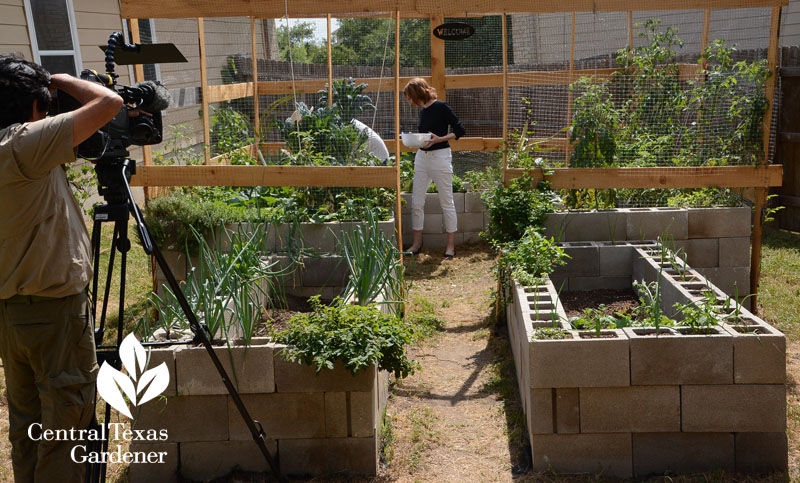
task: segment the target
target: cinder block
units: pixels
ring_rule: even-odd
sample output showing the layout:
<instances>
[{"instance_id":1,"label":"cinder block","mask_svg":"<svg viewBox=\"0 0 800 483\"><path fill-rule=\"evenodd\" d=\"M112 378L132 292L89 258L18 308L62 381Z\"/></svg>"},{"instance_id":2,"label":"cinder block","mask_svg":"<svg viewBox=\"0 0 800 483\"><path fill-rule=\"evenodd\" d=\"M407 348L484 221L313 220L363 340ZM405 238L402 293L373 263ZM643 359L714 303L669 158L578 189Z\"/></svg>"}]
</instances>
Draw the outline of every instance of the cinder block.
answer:
<instances>
[{"instance_id":1,"label":"cinder block","mask_svg":"<svg viewBox=\"0 0 800 483\"><path fill-rule=\"evenodd\" d=\"M326 437L346 437L348 433L347 394L344 392L324 392L325 412L325 417Z\"/></svg>"},{"instance_id":2,"label":"cinder block","mask_svg":"<svg viewBox=\"0 0 800 483\"><path fill-rule=\"evenodd\" d=\"M733 335L734 363L734 384L784 384L786 380L786 341L785 336L767 324L756 327L740 326L734 327L726 325L726 330Z\"/></svg>"},{"instance_id":3,"label":"cinder block","mask_svg":"<svg viewBox=\"0 0 800 483\"><path fill-rule=\"evenodd\" d=\"M214 351L233 384L242 393L262 393L275 391L273 371L273 344L263 343L259 345L226 347L217 347ZM182 395L198 395L229 394L207 351L201 347L184 347L175 351L175 361L177 377L177 392Z\"/></svg>"},{"instance_id":4,"label":"cinder block","mask_svg":"<svg viewBox=\"0 0 800 483\"><path fill-rule=\"evenodd\" d=\"M423 235L423 252L427 252L427 249L434 249L445 248L447 243L447 234L442 233L438 234L429 233ZM463 244L464 236L462 232L456 232L455 235L454 242L456 246ZM435 252L434 251L433 256L439 256L441 255Z\"/></svg>"},{"instance_id":5,"label":"cinder block","mask_svg":"<svg viewBox=\"0 0 800 483\"><path fill-rule=\"evenodd\" d=\"M187 268L187 257L182 251L165 249L161 252L167 263L168 267L178 281L186 280ZM157 263L157 278L167 280L160 266Z\"/></svg>"},{"instance_id":6,"label":"cinder block","mask_svg":"<svg viewBox=\"0 0 800 483\"><path fill-rule=\"evenodd\" d=\"M574 218L568 217L568 213L560 213L548 213L545 218L544 223L544 228L543 235L549 238L553 238L557 242L567 242L566 232L568 225L574 221Z\"/></svg>"},{"instance_id":7,"label":"cinder block","mask_svg":"<svg viewBox=\"0 0 800 483\"><path fill-rule=\"evenodd\" d=\"M563 241L618 241L627 239L626 230L626 221L629 214L624 210L605 210L603 211L571 212L567 213L563 223L565 227L565 237Z\"/></svg>"},{"instance_id":8,"label":"cinder block","mask_svg":"<svg viewBox=\"0 0 800 483\"><path fill-rule=\"evenodd\" d=\"M679 432L681 428L680 403L680 386L637 386L609 388L580 388L580 428L582 433L641 432Z\"/></svg>"},{"instance_id":9,"label":"cinder block","mask_svg":"<svg viewBox=\"0 0 800 483\"><path fill-rule=\"evenodd\" d=\"M632 433L633 447L633 470L636 477L643 477L651 475L678 474L688 474L714 471L720 469L730 472L734 471L735 465L734 436L730 433Z\"/></svg>"},{"instance_id":10,"label":"cinder block","mask_svg":"<svg viewBox=\"0 0 800 483\"><path fill-rule=\"evenodd\" d=\"M340 361L336 361L334 370L322 369L318 374L315 367L298 363L285 361L280 354L280 350L276 348L274 355L275 381L277 392L325 392L348 391L372 391L375 384L375 365L360 371L354 376Z\"/></svg>"},{"instance_id":11,"label":"cinder block","mask_svg":"<svg viewBox=\"0 0 800 483\"><path fill-rule=\"evenodd\" d=\"M175 352L173 347L169 347L167 348L152 348L148 350L148 355L149 359L147 367L151 369L158 367L163 362L167 367L169 374L169 382L167 387L161 394L164 396L173 396L177 394L176 387L176 378Z\"/></svg>"},{"instance_id":12,"label":"cinder block","mask_svg":"<svg viewBox=\"0 0 800 483\"><path fill-rule=\"evenodd\" d=\"M464 197L465 201L465 207L464 211L468 213L483 213L486 211L485 206L481 198L481 194L476 192L466 192Z\"/></svg>"},{"instance_id":13,"label":"cinder block","mask_svg":"<svg viewBox=\"0 0 800 483\"><path fill-rule=\"evenodd\" d=\"M688 214L686 209L670 209L660 210L652 209L645 211L631 211L626 218L626 235L628 240L652 240L661 237L666 233L667 239L678 240L684 240L688 238Z\"/></svg>"},{"instance_id":14,"label":"cinder block","mask_svg":"<svg viewBox=\"0 0 800 483\"><path fill-rule=\"evenodd\" d=\"M484 218L483 213L458 213L458 231L463 232L481 232L484 228Z\"/></svg>"},{"instance_id":15,"label":"cinder block","mask_svg":"<svg viewBox=\"0 0 800 483\"><path fill-rule=\"evenodd\" d=\"M410 215L411 211L411 203L412 193L401 193L401 212L403 216Z\"/></svg>"},{"instance_id":16,"label":"cinder block","mask_svg":"<svg viewBox=\"0 0 800 483\"><path fill-rule=\"evenodd\" d=\"M720 289L731 297L737 294L740 298L749 294L749 287L750 267L719 267L717 268L698 268L697 272L710 281Z\"/></svg>"},{"instance_id":17,"label":"cinder block","mask_svg":"<svg viewBox=\"0 0 800 483\"><path fill-rule=\"evenodd\" d=\"M442 210L440 201L438 193L426 193L425 203L424 210L426 217L430 214L442 214Z\"/></svg>"},{"instance_id":18,"label":"cinder block","mask_svg":"<svg viewBox=\"0 0 800 483\"><path fill-rule=\"evenodd\" d=\"M168 430L169 442L206 441L216 441L227 440L229 436L226 395L209 395L207 396L177 396L166 398L156 398L132 410L134 421L132 425L134 429L143 429Z\"/></svg>"},{"instance_id":19,"label":"cinder block","mask_svg":"<svg viewBox=\"0 0 800 483\"><path fill-rule=\"evenodd\" d=\"M461 193L457 192L453 194L453 199L456 213L465 213L465 193Z\"/></svg>"},{"instance_id":20,"label":"cinder block","mask_svg":"<svg viewBox=\"0 0 800 483\"><path fill-rule=\"evenodd\" d=\"M580 397L578 388L560 388L555 389L556 407L556 425L557 433L562 434L575 434L581 432L580 421Z\"/></svg>"},{"instance_id":21,"label":"cinder block","mask_svg":"<svg viewBox=\"0 0 800 483\"><path fill-rule=\"evenodd\" d=\"M653 330L626 328L624 330L629 339L630 347L630 383L635 386L643 385L720 384L733 384L733 338L729 335L679 335L667 329L662 330L661 335L655 336Z\"/></svg>"},{"instance_id":22,"label":"cinder block","mask_svg":"<svg viewBox=\"0 0 800 483\"><path fill-rule=\"evenodd\" d=\"M555 268L552 274L555 278L566 277L598 277L600 272L599 249L595 244L588 242L568 243L561 247L570 258L565 259L565 264Z\"/></svg>"},{"instance_id":23,"label":"cinder block","mask_svg":"<svg viewBox=\"0 0 800 483\"><path fill-rule=\"evenodd\" d=\"M730 207L726 208L692 208L688 209L689 231L689 238L716 238L749 237L751 232L751 209L747 207Z\"/></svg>"},{"instance_id":24,"label":"cinder block","mask_svg":"<svg viewBox=\"0 0 800 483\"><path fill-rule=\"evenodd\" d=\"M630 276L626 277L569 277L569 291L588 291L601 289L618 290L631 289L631 280Z\"/></svg>"},{"instance_id":25,"label":"cinder block","mask_svg":"<svg viewBox=\"0 0 800 483\"><path fill-rule=\"evenodd\" d=\"M302 270L302 282L304 286L314 287L331 286L342 286L346 285L349 277L349 271L344 257L336 255L335 256L311 257L305 257L303 260L304 267L298 270Z\"/></svg>"},{"instance_id":26,"label":"cinder block","mask_svg":"<svg viewBox=\"0 0 800 483\"><path fill-rule=\"evenodd\" d=\"M354 437L372 437L375 435L378 415L377 414L375 404L375 394L372 392L349 392L350 402L350 416L351 430L350 435Z\"/></svg>"},{"instance_id":27,"label":"cinder block","mask_svg":"<svg viewBox=\"0 0 800 483\"><path fill-rule=\"evenodd\" d=\"M681 250L680 256L685 259L687 264L693 268L704 267L718 267L720 259L720 239L714 238L709 239L699 239L675 240L675 251Z\"/></svg>"},{"instance_id":28,"label":"cinder block","mask_svg":"<svg viewBox=\"0 0 800 483\"><path fill-rule=\"evenodd\" d=\"M687 432L783 432L786 428L786 390L784 385L755 385L738 384L734 385L686 385L682 387L681 395L682 403L682 431Z\"/></svg>"},{"instance_id":29,"label":"cinder block","mask_svg":"<svg viewBox=\"0 0 800 483\"><path fill-rule=\"evenodd\" d=\"M743 432L735 434L736 471L744 473L762 473L785 472L788 468L788 438L785 432L768 433L748 432Z\"/></svg>"},{"instance_id":30,"label":"cinder block","mask_svg":"<svg viewBox=\"0 0 800 483\"><path fill-rule=\"evenodd\" d=\"M369 476L377 475L378 468L378 461L377 442L376 438L328 438L326 439L288 439L280 440L279 444L281 459L281 469L286 475L295 476L320 475L334 473L355 474Z\"/></svg>"},{"instance_id":31,"label":"cinder block","mask_svg":"<svg viewBox=\"0 0 800 483\"><path fill-rule=\"evenodd\" d=\"M324 223L320 224L306 223L300 225L302 233L304 247L309 248L314 248L323 253L328 253L335 252L338 244L342 242L342 237L337 233L338 223Z\"/></svg>"},{"instance_id":32,"label":"cinder block","mask_svg":"<svg viewBox=\"0 0 800 483\"><path fill-rule=\"evenodd\" d=\"M533 467L533 471L538 472L550 471L558 473L584 473L601 474L606 477L628 478L632 476L632 464L631 435L627 433L615 433L613 434L572 434L532 435L531 440Z\"/></svg>"},{"instance_id":33,"label":"cinder block","mask_svg":"<svg viewBox=\"0 0 800 483\"><path fill-rule=\"evenodd\" d=\"M144 442L131 442L129 452L160 453L159 455L153 458L159 458L157 463L141 462L143 463L131 463L129 467L129 479L130 483L149 483L153 482L176 483L179 481L178 469L179 457L178 443L162 442L142 443Z\"/></svg>"},{"instance_id":34,"label":"cinder block","mask_svg":"<svg viewBox=\"0 0 800 483\"><path fill-rule=\"evenodd\" d=\"M550 434L554 433L553 397L554 389L546 388L542 389L534 388L527 388L529 395L529 408L527 416L528 428L530 434Z\"/></svg>"},{"instance_id":35,"label":"cinder block","mask_svg":"<svg viewBox=\"0 0 800 483\"><path fill-rule=\"evenodd\" d=\"M750 238L749 237L719 238L719 262L718 266L723 267L749 267L750 263Z\"/></svg>"},{"instance_id":36,"label":"cinder block","mask_svg":"<svg viewBox=\"0 0 800 483\"><path fill-rule=\"evenodd\" d=\"M424 217L423 224L423 234L439 234L444 233L444 219L442 214L430 213L426 213Z\"/></svg>"},{"instance_id":37,"label":"cinder block","mask_svg":"<svg viewBox=\"0 0 800 483\"><path fill-rule=\"evenodd\" d=\"M325 412L325 399L323 393L272 393L270 394L242 394L242 400L251 416L262 424L266 434L275 439L294 438L324 438L326 433ZM227 415L229 423L231 440L247 440L252 439L251 433L247 428L231 398L228 398Z\"/></svg>"},{"instance_id":38,"label":"cinder block","mask_svg":"<svg viewBox=\"0 0 800 483\"><path fill-rule=\"evenodd\" d=\"M478 244L483 242L480 236L480 232L463 232L463 239L462 243L466 245L473 244Z\"/></svg>"},{"instance_id":39,"label":"cinder block","mask_svg":"<svg viewBox=\"0 0 800 483\"><path fill-rule=\"evenodd\" d=\"M248 472L261 473L269 471L270 469L258 446L251 440L249 441L222 441L182 443L180 450L181 474L183 478L192 481L207 481L227 475L235 469ZM277 442L269 438L266 442L267 449L274 455L277 450Z\"/></svg>"},{"instance_id":40,"label":"cinder block","mask_svg":"<svg viewBox=\"0 0 800 483\"><path fill-rule=\"evenodd\" d=\"M636 252L633 246L625 245L612 245L601 244L598 246L599 256L599 275L602 277L626 277L630 283L630 279L632 275L632 263Z\"/></svg>"},{"instance_id":41,"label":"cinder block","mask_svg":"<svg viewBox=\"0 0 800 483\"><path fill-rule=\"evenodd\" d=\"M577 331L571 331L573 339L557 340L532 340L529 347L531 388L563 388L626 386L630 385L630 368L628 350L628 339L621 330L606 331L615 334L615 338L582 338Z\"/></svg>"}]
</instances>

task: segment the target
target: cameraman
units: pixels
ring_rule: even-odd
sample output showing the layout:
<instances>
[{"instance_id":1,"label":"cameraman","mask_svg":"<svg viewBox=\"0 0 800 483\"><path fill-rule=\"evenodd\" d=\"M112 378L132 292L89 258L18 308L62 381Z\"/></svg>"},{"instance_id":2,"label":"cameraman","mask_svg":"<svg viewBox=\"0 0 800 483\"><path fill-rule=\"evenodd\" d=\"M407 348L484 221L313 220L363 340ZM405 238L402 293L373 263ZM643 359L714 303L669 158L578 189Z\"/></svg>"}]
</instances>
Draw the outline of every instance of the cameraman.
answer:
<instances>
[{"instance_id":1,"label":"cameraman","mask_svg":"<svg viewBox=\"0 0 800 483\"><path fill-rule=\"evenodd\" d=\"M75 148L114 117L121 109L122 99L109 88L63 74L51 75L39 65L10 56L0 55L0 221L0 356L3 360L9 411L9 439L12 445L12 463L16 482L82 481L85 465L71 462L70 451L76 442L42 438L42 430L87 429L92 417L97 369L92 325L88 319L86 288L92 275L90 243L82 212L74 198L65 175L64 164L75 161ZM53 90L66 92L82 104L77 110L46 118Z\"/></svg>"}]
</instances>

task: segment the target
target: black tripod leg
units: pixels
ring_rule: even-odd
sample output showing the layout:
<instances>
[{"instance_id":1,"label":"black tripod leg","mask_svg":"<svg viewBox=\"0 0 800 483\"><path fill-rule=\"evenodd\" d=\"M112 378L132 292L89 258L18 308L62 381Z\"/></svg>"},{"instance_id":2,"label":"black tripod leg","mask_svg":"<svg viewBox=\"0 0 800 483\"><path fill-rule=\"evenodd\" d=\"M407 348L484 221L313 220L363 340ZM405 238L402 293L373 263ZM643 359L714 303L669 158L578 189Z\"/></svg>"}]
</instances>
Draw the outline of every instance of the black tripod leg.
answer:
<instances>
[{"instance_id":1,"label":"black tripod leg","mask_svg":"<svg viewBox=\"0 0 800 483\"><path fill-rule=\"evenodd\" d=\"M148 228L144 222L139 209L134 200L127 178L124 174L127 168L123 168L123 176L127 190L129 207L137 226L142 244L146 252L153 255L166 278L169 286L176 296L179 304L187 319L194 336L205 348L208 353L237 409L268 464L273 474L281 481L288 481L281 474L279 466L278 454L274 459L266 445L265 434L263 428L259 422L253 420L216 354L206 333L199 323L180 286L157 245L152 239Z\"/></svg>"}]
</instances>

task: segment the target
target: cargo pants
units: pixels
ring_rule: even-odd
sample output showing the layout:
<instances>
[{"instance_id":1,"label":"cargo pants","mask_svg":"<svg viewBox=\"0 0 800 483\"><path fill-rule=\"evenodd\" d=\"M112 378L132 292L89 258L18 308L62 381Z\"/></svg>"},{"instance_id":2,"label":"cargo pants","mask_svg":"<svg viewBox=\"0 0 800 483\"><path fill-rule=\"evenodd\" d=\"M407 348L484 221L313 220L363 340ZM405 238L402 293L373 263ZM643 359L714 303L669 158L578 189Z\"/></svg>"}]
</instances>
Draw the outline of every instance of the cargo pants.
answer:
<instances>
[{"instance_id":1,"label":"cargo pants","mask_svg":"<svg viewBox=\"0 0 800 483\"><path fill-rule=\"evenodd\" d=\"M70 453L80 441L47 441L40 438L42 429L87 429L93 415L97 367L92 325L86 318L87 294L83 293L62 298L47 298L31 296L16 296L12 299L0 300L0 355L3 361L9 411L9 439L12 445L12 465L16 483L41 482L82 482L86 463L73 463Z\"/></svg>"}]
</instances>

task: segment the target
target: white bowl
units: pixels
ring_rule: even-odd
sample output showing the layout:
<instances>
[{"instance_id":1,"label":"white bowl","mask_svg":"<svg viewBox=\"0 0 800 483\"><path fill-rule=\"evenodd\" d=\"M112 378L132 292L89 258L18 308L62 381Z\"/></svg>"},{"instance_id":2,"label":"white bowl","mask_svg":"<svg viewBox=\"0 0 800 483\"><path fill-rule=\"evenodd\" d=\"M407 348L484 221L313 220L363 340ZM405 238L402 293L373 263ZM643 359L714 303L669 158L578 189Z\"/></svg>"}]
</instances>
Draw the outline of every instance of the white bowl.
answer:
<instances>
[{"instance_id":1,"label":"white bowl","mask_svg":"<svg viewBox=\"0 0 800 483\"><path fill-rule=\"evenodd\" d=\"M401 138L402 142L406 147L411 148L419 148L423 146L432 137L431 133L401 133Z\"/></svg>"}]
</instances>

